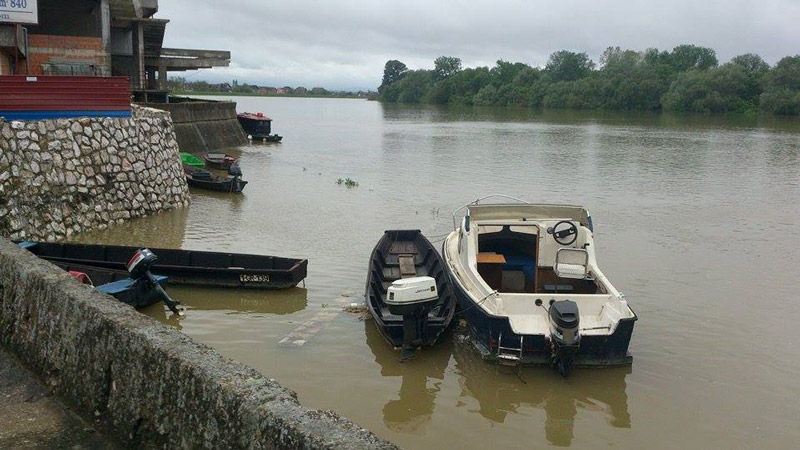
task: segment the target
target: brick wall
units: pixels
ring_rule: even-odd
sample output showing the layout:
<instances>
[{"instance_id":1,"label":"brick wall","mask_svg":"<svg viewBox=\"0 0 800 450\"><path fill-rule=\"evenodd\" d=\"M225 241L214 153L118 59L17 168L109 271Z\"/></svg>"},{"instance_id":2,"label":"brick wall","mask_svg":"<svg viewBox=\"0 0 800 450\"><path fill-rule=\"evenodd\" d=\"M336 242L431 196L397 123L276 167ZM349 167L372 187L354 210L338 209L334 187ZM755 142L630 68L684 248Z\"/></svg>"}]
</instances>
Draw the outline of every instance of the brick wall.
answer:
<instances>
[{"instance_id":1,"label":"brick wall","mask_svg":"<svg viewBox=\"0 0 800 450\"><path fill-rule=\"evenodd\" d=\"M110 75L110 66L111 58L102 48L102 39L97 37L56 36L52 35L31 35L29 47L31 74L36 75L56 74L71 75ZM47 71L52 69L73 70L77 73L52 73ZM83 71L91 71L92 73L79 73Z\"/></svg>"}]
</instances>

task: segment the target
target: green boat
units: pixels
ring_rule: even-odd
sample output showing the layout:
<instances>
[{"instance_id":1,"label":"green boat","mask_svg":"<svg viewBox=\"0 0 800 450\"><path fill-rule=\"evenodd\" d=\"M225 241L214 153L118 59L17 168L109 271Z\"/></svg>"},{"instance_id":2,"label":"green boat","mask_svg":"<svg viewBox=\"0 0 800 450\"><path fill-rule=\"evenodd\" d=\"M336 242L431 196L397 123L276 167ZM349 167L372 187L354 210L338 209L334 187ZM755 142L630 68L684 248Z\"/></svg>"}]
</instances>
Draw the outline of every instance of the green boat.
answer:
<instances>
[{"instance_id":1,"label":"green boat","mask_svg":"<svg viewBox=\"0 0 800 450\"><path fill-rule=\"evenodd\" d=\"M200 158L190 153L182 152L181 151L180 155L182 163L189 166L194 167L201 168L205 167L205 162Z\"/></svg>"}]
</instances>

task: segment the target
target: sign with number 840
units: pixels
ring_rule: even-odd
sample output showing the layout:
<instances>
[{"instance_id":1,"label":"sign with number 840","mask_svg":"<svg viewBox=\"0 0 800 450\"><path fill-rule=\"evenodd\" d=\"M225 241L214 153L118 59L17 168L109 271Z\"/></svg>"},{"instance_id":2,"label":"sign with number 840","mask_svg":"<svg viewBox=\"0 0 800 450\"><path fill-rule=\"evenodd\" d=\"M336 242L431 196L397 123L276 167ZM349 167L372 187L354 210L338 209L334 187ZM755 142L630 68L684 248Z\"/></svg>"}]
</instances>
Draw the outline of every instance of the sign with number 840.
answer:
<instances>
[{"instance_id":1,"label":"sign with number 840","mask_svg":"<svg viewBox=\"0 0 800 450\"><path fill-rule=\"evenodd\" d=\"M38 0L0 0L0 22L5 23L34 24L38 24Z\"/></svg>"}]
</instances>

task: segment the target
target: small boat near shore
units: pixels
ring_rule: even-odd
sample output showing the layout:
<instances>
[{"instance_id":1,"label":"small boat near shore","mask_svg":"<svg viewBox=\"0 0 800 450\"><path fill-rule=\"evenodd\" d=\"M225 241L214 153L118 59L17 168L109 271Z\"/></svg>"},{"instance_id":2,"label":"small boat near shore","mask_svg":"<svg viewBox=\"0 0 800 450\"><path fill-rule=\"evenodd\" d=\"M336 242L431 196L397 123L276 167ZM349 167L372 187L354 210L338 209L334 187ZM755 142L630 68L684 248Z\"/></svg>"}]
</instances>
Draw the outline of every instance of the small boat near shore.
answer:
<instances>
[{"instance_id":1,"label":"small boat near shore","mask_svg":"<svg viewBox=\"0 0 800 450\"><path fill-rule=\"evenodd\" d=\"M204 157L205 165L212 168L222 170L229 170L232 165L236 162L235 158L227 154L223 153L207 153Z\"/></svg>"},{"instance_id":2,"label":"small boat near shore","mask_svg":"<svg viewBox=\"0 0 800 450\"><path fill-rule=\"evenodd\" d=\"M553 365L566 377L572 366L606 367L632 364L632 358L627 351L637 316L599 268L596 261L592 219L587 210L579 206L534 204L503 196L518 203L480 203L489 196L458 209L453 213L454 229L444 241L442 253L463 313L469 324L471 341L485 358L507 365ZM466 210L457 227L457 213Z\"/></svg>"},{"instance_id":3,"label":"small boat near shore","mask_svg":"<svg viewBox=\"0 0 800 450\"><path fill-rule=\"evenodd\" d=\"M148 307L156 303L162 302L174 312L182 315L182 309L178 308L179 302L173 300L163 289L169 277L149 273L150 268L157 259L156 255L147 249L137 249L132 255L125 266L128 270L121 270L78 264L68 261L55 260L50 262L67 272L70 276L84 284L90 285L96 290L110 295L120 301L130 305L137 309ZM33 250L40 244L26 241L17 243L22 249Z\"/></svg>"},{"instance_id":4,"label":"small boat near shore","mask_svg":"<svg viewBox=\"0 0 800 450\"><path fill-rule=\"evenodd\" d=\"M185 166L189 166L195 168L205 168L205 162L197 156L193 154L186 152L181 152L180 155L182 164Z\"/></svg>"},{"instance_id":5,"label":"small boat near shore","mask_svg":"<svg viewBox=\"0 0 800 450\"><path fill-rule=\"evenodd\" d=\"M451 324L456 308L456 298L442 259L428 239L418 230L387 230L373 250L370 259L365 295L366 304L379 330L392 345L403 349L402 358L410 357L419 346L433 346L441 334Z\"/></svg>"},{"instance_id":6,"label":"small boat near shore","mask_svg":"<svg viewBox=\"0 0 800 450\"><path fill-rule=\"evenodd\" d=\"M184 170L187 182L190 186L203 189L221 192L241 193L248 182L241 179L241 171L235 165L228 169L236 167L238 175L234 175L230 177L226 177L215 175L205 170L195 169L184 165Z\"/></svg>"},{"instance_id":7,"label":"small boat near shore","mask_svg":"<svg viewBox=\"0 0 800 450\"><path fill-rule=\"evenodd\" d=\"M260 113L245 113L237 114L237 119L250 140L266 142L280 142L283 137L277 134L271 134L271 125L272 119L259 112Z\"/></svg>"},{"instance_id":8,"label":"small boat near shore","mask_svg":"<svg viewBox=\"0 0 800 450\"><path fill-rule=\"evenodd\" d=\"M215 287L227 287L265 289L284 289L293 287L306 278L308 260L261 255L151 248L152 252L159 256L152 266L154 272L168 277L171 284L176 284ZM124 271L131 255L138 251L137 247L67 243L56 243L32 242L27 244L26 248L39 257L52 262L71 264Z\"/></svg>"}]
</instances>

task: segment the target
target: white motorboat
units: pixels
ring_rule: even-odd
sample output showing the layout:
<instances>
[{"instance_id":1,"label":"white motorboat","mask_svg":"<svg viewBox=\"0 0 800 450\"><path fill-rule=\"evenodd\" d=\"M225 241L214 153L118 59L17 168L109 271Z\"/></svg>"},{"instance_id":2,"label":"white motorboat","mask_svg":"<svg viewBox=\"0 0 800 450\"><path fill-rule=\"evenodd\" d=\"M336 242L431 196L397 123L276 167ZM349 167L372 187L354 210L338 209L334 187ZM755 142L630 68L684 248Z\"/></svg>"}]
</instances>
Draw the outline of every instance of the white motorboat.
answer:
<instances>
[{"instance_id":1,"label":"white motorboat","mask_svg":"<svg viewBox=\"0 0 800 450\"><path fill-rule=\"evenodd\" d=\"M595 254L592 219L587 210L579 206L532 204L511 197L494 195L480 199L453 212L454 230L444 241L442 253L459 301L459 306L469 325L472 342L484 357L508 365L554 365L565 377L572 366L606 366L629 365L632 361L628 348L636 316L621 293L617 291L598 267ZM484 203L490 197L503 197L506 203ZM462 210L466 212L458 225L458 218Z\"/></svg>"}]
</instances>

